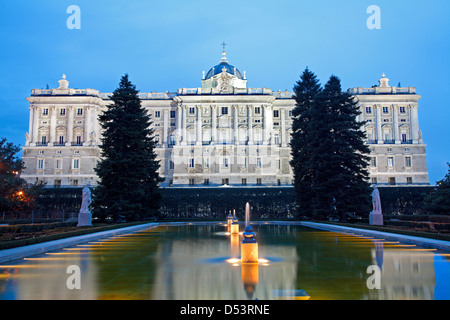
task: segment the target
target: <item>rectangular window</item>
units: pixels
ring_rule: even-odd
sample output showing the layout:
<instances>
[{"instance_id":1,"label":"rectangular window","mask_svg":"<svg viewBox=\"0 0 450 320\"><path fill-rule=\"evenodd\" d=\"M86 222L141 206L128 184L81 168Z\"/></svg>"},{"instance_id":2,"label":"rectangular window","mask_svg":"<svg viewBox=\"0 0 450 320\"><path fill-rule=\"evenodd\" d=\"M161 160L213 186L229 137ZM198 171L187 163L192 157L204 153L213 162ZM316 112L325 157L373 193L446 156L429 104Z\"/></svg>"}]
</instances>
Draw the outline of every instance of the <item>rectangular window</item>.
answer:
<instances>
[{"instance_id":1,"label":"rectangular window","mask_svg":"<svg viewBox=\"0 0 450 320\"><path fill-rule=\"evenodd\" d=\"M82 136L77 136L76 139L76 143L77 145L81 145L82 142L81 137Z\"/></svg>"},{"instance_id":2,"label":"rectangular window","mask_svg":"<svg viewBox=\"0 0 450 320\"><path fill-rule=\"evenodd\" d=\"M279 145L280 143L280 139L279 134L275 134L274 137L274 143L275 145Z\"/></svg>"},{"instance_id":3,"label":"rectangular window","mask_svg":"<svg viewBox=\"0 0 450 320\"><path fill-rule=\"evenodd\" d=\"M406 156L408 157L405 157L405 167L411 167L412 165L411 157L410 156Z\"/></svg>"},{"instance_id":4,"label":"rectangular window","mask_svg":"<svg viewBox=\"0 0 450 320\"><path fill-rule=\"evenodd\" d=\"M195 114L195 108L194 107L190 107L189 110L189 114Z\"/></svg>"},{"instance_id":5,"label":"rectangular window","mask_svg":"<svg viewBox=\"0 0 450 320\"><path fill-rule=\"evenodd\" d=\"M222 107L221 110L222 115L224 115L228 114L228 107Z\"/></svg>"},{"instance_id":6,"label":"rectangular window","mask_svg":"<svg viewBox=\"0 0 450 320\"><path fill-rule=\"evenodd\" d=\"M262 179L260 178L255 179L257 180L256 183L258 185L262 185Z\"/></svg>"},{"instance_id":7,"label":"rectangular window","mask_svg":"<svg viewBox=\"0 0 450 320\"><path fill-rule=\"evenodd\" d=\"M170 118L174 119L176 116L176 111L170 111Z\"/></svg>"},{"instance_id":8,"label":"rectangular window","mask_svg":"<svg viewBox=\"0 0 450 320\"><path fill-rule=\"evenodd\" d=\"M207 169L209 168L209 158L204 158L203 161L203 167Z\"/></svg>"},{"instance_id":9,"label":"rectangular window","mask_svg":"<svg viewBox=\"0 0 450 320\"><path fill-rule=\"evenodd\" d=\"M371 180L372 185L373 184L377 184L377 177L372 177Z\"/></svg>"},{"instance_id":10,"label":"rectangular window","mask_svg":"<svg viewBox=\"0 0 450 320\"><path fill-rule=\"evenodd\" d=\"M155 111L155 118L160 118L160 111Z\"/></svg>"},{"instance_id":11,"label":"rectangular window","mask_svg":"<svg viewBox=\"0 0 450 320\"><path fill-rule=\"evenodd\" d=\"M371 157L371 167L376 167L377 165L376 157Z\"/></svg>"},{"instance_id":12,"label":"rectangular window","mask_svg":"<svg viewBox=\"0 0 450 320\"><path fill-rule=\"evenodd\" d=\"M37 164L37 169L42 169L40 170L44 169L44 159L38 159Z\"/></svg>"},{"instance_id":13,"label":"rectangular window","mask_svg":"<svg viewBox=\"0 0 450 320\"><path fill-rule=\"evenodd\" d=\"M256 168L261 168L261 158L256 158Z\"/></svg>"},{"instance_id":14,"label":"rectangular window","mask_svg":"<svg viewBox=\"0 0 450 320\"><path fill-rule=\"evenodd\" d=\"M289 117L292 117L293 115L293 111L291 110L289 110Z\"/></svg>"},{"instance_id":15,"label":"rectangular window","mask_svg":"<svg viewBox=\"0 0 450 320\"><path fill-rule=\"evenodd\" d=\"M223 180L222 178L222 185L228 185L229 183L229 179L228 178L224 178Z\"/></svg>"},{"instance_id":16,"label":"rectangular window","mask_svg":"<svg viewBox=\"0 0 450 320\"><path fill-rule=\"evenodd\" d=\"M42 145L47 145L47 137L46 136L42 136L42 137L41 141Z\"/></svg>"},{"instance_id":17,"label":"rectangular window","mask_svg":"<svg viewBox=\"0 0 450 320\"><path fill-rule=\"evenodd\" d=\"M48 114L48 108L46 108L41 111L43 111L42 114L43 116L47 116Z\"/></svg>"},{"instance_id":18,"label":"rectangular window","mask_svg":"<svg viewBox=\"0 0 450 320\"><path fill-rule=\"evenodd\" d=\"M277 169L280 170L281 170L281 161L279 158L277 161Z\"/></svg>"},{"instance_id":19,"label":"rectangular window","mask_svg":"<svg viewBox=\"0 0 450 320\"><path fill-rule=\"evenodd\" d=\"M189 185L195 185L195 180L193 179L189 179Z\"/></svg>"},{"instance_id":20,"label":"rectangular window","mask_svg":"<svg viewBox=\"0 0 450 320\"><path fill-rule=\"evenodd\" d=\"M275 110L273 111L274 115L274 118L278 118L279 116L279 110Z\"/></svg>"},{"instance_id":21,"label":"rectangular window","mask_svg":"<svg viewBox=\"0 0 450 320\"><path fill-rule=\"evenodd\" d=\"M64 144L64 136L59 136L59 144L62 145Z\"/></svg>"},{"instance_id":22,"label":"rectangular window","mask_svg":"<svg viewBox=\"0 0 450 320\"><path fill-rule=\"evenodd\" d=\"M172 170L174 169L174 162L171 160L169 160L169 169Z\"/></svg>"},{"instance_id":23,"label":"rectangular window","mask_svg":"<svg viewBox=\"0 0 450 320\"><path fill-rule=\"evenodd\" d=\"M254 112L256 114L261 114L261 108L259 107L255 107Z\"/></svg>"},{"instance_id":24,"label":"rectangular window","mask_svg":"<svg viewBox=\"0 0 450 320\"><path fill-rule=\"evenodd\" d=\"M83 114L83 109L79 108L77 110L77 115L80 116Z\"/></svg>"},{"instance_id":25,"label":"rectangular window","mask_svg":"<svg viewBox=\"0 0 450 320\"><path fill-rule=\"evenodd\" d=\"M72 181L72 186L76 186L74 187L78 186L78 180L76 179Z\"/></svg>"},{"instance_id":26,"label":"rectangular window","mask_svg":"<svg viewBox=\"0 0 450 320\"><path fill-rule=\"evenodd\" d=\"M80 159L73 159L73 169L80 169Z\"/></svg>"},{"instance_id":27,"label":"rectangular window","mask_svg":"<svg viewBox=\"0 0 450 320\"><path fill-rule=\"evenodd\" d=\"M55 163L55 169L62 169L62 161L61 159L57 159Z\"/></svg>"},{"instance_id":28,"label":"rectangular window","mask_svg":"<svg viewBox=\"0 0 450 320\"><path fill-rule=\"evenodd\" d=\"M229 166L229 159L227 158L223 158L223 166L224 168L228 168Z\"/></svg>"},{"instance_id":29,"label":"rectangular window","mask_svg":"<svg viewBox=\"0 0 450 320\"><path fill-rule=\"evenodd\" d=\"M188 167L190 168L194 168L194 164L195 166L194 162L194 158L190 158L188 163Z\"/></svg>"},{"instance_id":30,"label":"rectangular window","mask_svg":"<svg viewBox=\"0 0 450 320\"><path fill-rule=\"evenodd\" d=\"M406 111L405 107L400 107L400 112L401 114L405 114L406 112Z\"/></svg>"},{"instance_id":31,"label":"rectangular window","mask_svg":"<svg viewBox=\"0 0 450 320\"><path fill-rule=\"evenodd\" d=\"M65 115L66 110L67 109L63 108L61 109L60 110L60 115L63 116Z\"/></svg>"},{"instance_id":32,"label":"rectangular window","mask_svg":"<svg viewBox=\"0 0 450 320\"><path fill-rule=\"evenodd\" d=\"M366 107L366 114L371 114L372 112L372 108L370 107Z\"/></svg>"},{"instance_id":33,"label":"rectangular window","mask_svg":"<svg viewBox=\"0 0 450 320\"><path fill-rule=\"evenodd\" d=\"M388 182L389 180L389 185L396 185L396 181L395 177L389 177Z\"/></svg>"},{"instance_id":34,"label":"rectangular window","mask_svg":"<svg viewBox=\"0 0 450 320\"><path fill-rule=\"evenodd\" d=\"M246 178L242 178L242 185L247 185L247 179Z\"/></svg>"},{"instance_id":35,"label":"rectangular window","mask_svg":"<svg viewBox=\"0 0 450 320\"><path fill-rule=\"evenodd\" d=\"M394 167L394 157L388 157L387 162L388 167Z\"/></svg>"},{"instance_id":36,"label":"rectangular window","mask_svg":"<svg viewBox=\"0 0 450 320\"><path fill-rule=\"evenodd\" d=\"M54 186L55 188L59 188L61 185L61 180L54 180Z\"/></svg>"},{"instance_id":37,"label":"rectangular window","mask_svg":"<svg viewBox=\"0 0 450 320\"><path fill-rule=\"evenodd\" d=\"M412 177L407 177L407 184L412 184Z\"/></svg>"},{"instance_id":38,"label":"rectangular window","mask_svg":"<svg viewBox=\"0 0 450 320\"><path fill-rule=\"evenodd\" d=\"M209 179L204 179L204 185L209 185Z\"/></svg>"},{"instance_id":39,"label":"rectangular window","mask_svg":"<svg viewBox=\"0 0 450 320\"><path fill-rule=\"evenodd\" d=\"M383 113L386 114L390 113L389 112L389 107L383 107L382 110L383 108Z\"/></svg>"}]
</instances>

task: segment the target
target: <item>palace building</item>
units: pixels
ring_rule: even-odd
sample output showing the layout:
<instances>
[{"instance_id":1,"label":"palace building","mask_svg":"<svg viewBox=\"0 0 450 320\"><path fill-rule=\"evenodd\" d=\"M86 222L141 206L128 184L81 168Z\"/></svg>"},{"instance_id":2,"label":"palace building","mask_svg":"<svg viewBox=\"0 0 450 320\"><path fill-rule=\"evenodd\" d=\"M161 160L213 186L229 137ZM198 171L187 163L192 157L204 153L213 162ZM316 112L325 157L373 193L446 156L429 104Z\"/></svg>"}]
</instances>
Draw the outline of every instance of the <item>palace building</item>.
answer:
<instances>
[{"instance_id":1,"label":"palace building","mask_svg":"<svg viewBox=\"0 0 450 320\"><path fill-rule=\"evenodd\" d=\"M161 187L184 186L291 186L294 178L289 164L292 110L295 106L293 92L247 87L246 74L229 63L224 49L220 62L203 75L200 88L180 88L177 92L139 93L143 105L151 116L158 146L156 152L160 161L160 175L165 179ZM107 107L111 93L102 93L94 89L72 89L64 74L57 89L33 89L28 100L30 104L29 131L23 151L23 159L26 168L21 176L30 182L40 180L45 181L48 187L97 185L97 178L94 169L100 158L101 129L97 118ZM418 101L421 97L414 87L392 87L383 73L378 86L367 88L358 87L347 90L358 100L362 113L359 120L368 121L364 127L371 150L370 175L372 184L385 185L429 185L426 161L426 152L418 122Z\"/></svg>"}]
</instances>

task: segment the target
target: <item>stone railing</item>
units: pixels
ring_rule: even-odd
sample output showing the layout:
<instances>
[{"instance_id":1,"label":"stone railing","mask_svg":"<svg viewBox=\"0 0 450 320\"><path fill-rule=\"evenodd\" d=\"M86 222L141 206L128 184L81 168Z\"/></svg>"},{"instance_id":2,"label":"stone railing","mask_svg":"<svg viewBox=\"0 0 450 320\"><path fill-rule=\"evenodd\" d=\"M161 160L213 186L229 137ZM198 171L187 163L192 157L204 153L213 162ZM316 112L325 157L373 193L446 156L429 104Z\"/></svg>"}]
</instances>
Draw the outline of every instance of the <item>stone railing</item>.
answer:
<instances>
[{"instance_id":1,"label":"stone railing","mask_svg":"<svg viewBox=\"0 0 450 320\"><path fill-rule=\"evenodd\" d=\"M85 96L91 96L100 97L100 94L98 90L92 89L33 89L32 92L32 96L52 96L63 95L78 96L76 95Z\"/></svg>"},{"instance_id":2,"label":"stone railing","mask_svg":"<svg viewBox=\"0 0 450 320\"><path fill-rule=\"evenodd\" d=\"M367 94L416 94L416 88L414 87L380 87L376 86L378 87L366 88L360 87L352 88L348 90L348 93L352 95Z\"/></svg>"}]
</instances>

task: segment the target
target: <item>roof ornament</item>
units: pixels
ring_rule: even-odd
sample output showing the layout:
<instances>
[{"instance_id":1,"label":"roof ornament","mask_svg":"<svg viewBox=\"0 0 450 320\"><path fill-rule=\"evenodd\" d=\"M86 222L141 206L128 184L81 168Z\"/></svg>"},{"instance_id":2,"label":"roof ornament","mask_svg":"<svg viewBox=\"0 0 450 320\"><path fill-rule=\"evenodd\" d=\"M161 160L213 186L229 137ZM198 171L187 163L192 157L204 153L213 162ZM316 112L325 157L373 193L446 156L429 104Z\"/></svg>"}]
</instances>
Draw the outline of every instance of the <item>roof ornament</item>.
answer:
<instances>
[{"instance_id":1,"label":"roof ornament","mask_svg":"<svg viewBox=\"0 0 450 320\"><path fill-rule=\"evenodd\" d=\"M69 89L69 81L66 80L66 76L67 75L63 74L62 79L58 81L60 86L59 87L58 89Z\"/></svg>"},{"instance_id":2,"label":"roof ornament","mask_svg":"<svg viewBox=\"0 0 450 320\"><path fill-rule=\"evenodd\" d=\"M390 87L389 84L389 80L391 79L386 78L385 72L384 74L383 72L382 77L379 81L379 87Z\"/></svg>"},{"instance_id":3,"label":"roof ornament","mask_svg":"<svg viewBox=\"0 0 450 320\"><path fill-rule=\"evenodd\" d=\"M227 45L224 41L221 45L223 46L223 50L222 55L221 63L224 62L224 63L228 63L226 56L225 46Z\"/></svg>"}]
</instances>

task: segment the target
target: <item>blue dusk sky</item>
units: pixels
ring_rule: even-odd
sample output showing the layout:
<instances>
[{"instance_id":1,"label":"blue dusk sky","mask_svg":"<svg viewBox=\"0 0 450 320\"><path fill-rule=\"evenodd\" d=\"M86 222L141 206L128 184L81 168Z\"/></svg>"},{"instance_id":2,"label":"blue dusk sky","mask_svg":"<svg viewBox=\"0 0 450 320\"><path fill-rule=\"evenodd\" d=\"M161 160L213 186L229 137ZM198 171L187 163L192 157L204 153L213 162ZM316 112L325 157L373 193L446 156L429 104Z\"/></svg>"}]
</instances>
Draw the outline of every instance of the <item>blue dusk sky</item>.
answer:
<instances>
[{"instance_id":1,"label":"blue dusk sky","mask_svg":"<svg viewBox=\"0 0 450 320\"><path fill-rule=\"evenodd\" d=\"M91 0L0 0L0 109L0 136L18 145L24 146L29 121L28 98L33 88L56 88L62 74L66 74L72 88L89 88L111 93L117 86L121 77L126 73L141 92L173 92L182 87L201 87L202 70L206 72L220 61L223 41L227 43L226 50L229 63L246 72L249 88L265 87L275 90L291 90L307 65L324 84L332 74L339 76L344 90L353 87L370 87L377 84L383 72L390 80L390 85L414 86L422 97L419 101L419 123L427 149L427 161L431 184L442 179L447 171L450 160L450 61L450 0L372 0L312 1L300 0L258 1L242 0L213 1ZM80 29L69 29L66 22L72 15L66 11L71 4L80 7ZM380 29L368 29L367 20L373 15L366 11L371 4L380 7Z\"/></svg>"}]
</instances>

